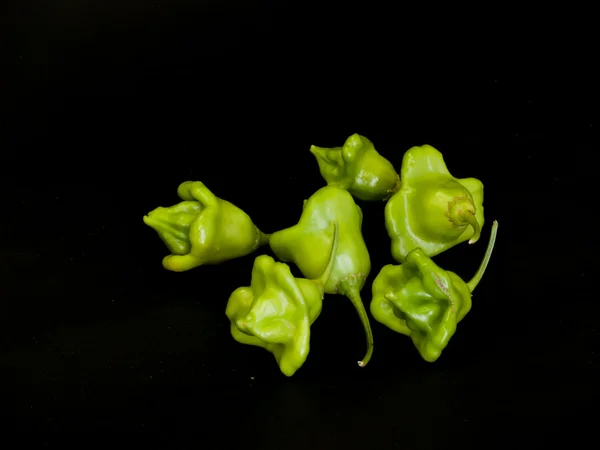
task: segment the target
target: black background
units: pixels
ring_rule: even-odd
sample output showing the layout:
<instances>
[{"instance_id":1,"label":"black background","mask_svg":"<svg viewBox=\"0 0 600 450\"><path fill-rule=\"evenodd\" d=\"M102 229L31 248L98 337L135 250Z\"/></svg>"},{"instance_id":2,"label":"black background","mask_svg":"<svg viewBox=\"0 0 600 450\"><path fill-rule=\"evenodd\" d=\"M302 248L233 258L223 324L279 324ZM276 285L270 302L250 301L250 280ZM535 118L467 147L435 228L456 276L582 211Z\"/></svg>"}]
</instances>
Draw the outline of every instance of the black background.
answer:
<instances>
[{"instance_id":1,"label":"black background","mask_svg":"<svg viewBox=\"0 0 600 450\"><path fill-rule=\"evenodd\" d=\"M599 273L594 263L594 166L590 159L597 147L597 85L585 10L572 16L544 11L528 18L520 10L444 11L425 5L426 12L283 7L254 2L129 1L3 5L1 134L0 299L2 421L8 430L31 433L47 444L63 438L46 432L128 431L160 434L166 448L219 448L226 444L255 448L380 448L515 447L544 448L560 439L587 441L592 431L600 363L598 358L599 306L591 288ZM179 182L200 179L217 195L243 208L263 231L271 232L296 223L304 200L323 184L308 146L339 146L354 132L366 135L399 171L404 150L428 143L442 151L452 175L483 180L487 223L481 243L456 247L436 258L436 263L468 279L478 267L493 218L500 222L497 246L485 277L474 295L472 309L440 359L432 365L421 360L409 341L372 320L376 344L372 362L362 370L355 365L364 350L362 328L350 303L341 297L327 296L322 315L313 327L309 359L293 378L284 378L269 353L234 342L223 309L234 288L249 284L253 256L176 275L161 268L166 249L141 217L152 209L176 203ZM383 204L359 202L365 214L363 232L372 257L371 281L383 265L392 262L383 221ZM370 281L363 290L364 303L370 302Z\"/></svg>"}]
</instances>

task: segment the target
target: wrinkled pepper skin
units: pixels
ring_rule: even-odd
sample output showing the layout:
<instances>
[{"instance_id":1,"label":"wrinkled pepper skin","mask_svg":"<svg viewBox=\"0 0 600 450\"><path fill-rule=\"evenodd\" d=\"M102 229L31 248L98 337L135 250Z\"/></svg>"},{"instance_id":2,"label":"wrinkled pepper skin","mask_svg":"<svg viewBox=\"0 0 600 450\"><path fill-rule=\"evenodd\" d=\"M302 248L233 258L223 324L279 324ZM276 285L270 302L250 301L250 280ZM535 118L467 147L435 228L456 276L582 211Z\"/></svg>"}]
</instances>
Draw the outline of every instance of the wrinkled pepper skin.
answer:
<instances>
[{"instance_id":1,"label":"wrinkled pepper skin","mask_svg":"<svg viewBox=\"0 0 600 450\"><path fill-rule=\"evenodd\" d=\"M327 186L318 190L305 202L299 222L292 227L272 233L269 245L279 260L294 263L306 278L313 278L322 273L328 262L329 250L333 237L329 223L336 222L339 226L339 243L331 275L325 286L325 293L343 295L350 299L356 309L365 330L367 349L365 356L359 364L362 368L369 362L373 349L373 339L369 319L363 303L359 295L371 270L370 257L362 233L362 211L348 191L335 186Z\"/></svg>"},{"instance_id":2,"label":"wrinkled pepper skin","mask_svg":"<svg viewBox=\"0 0 600 450\"><path fill-rule=\"evenodd\" d=\"M494 221L489 243L483 260L475 276L468 283L464 281L453 272L443 270L432 261L421 248L416 248L409 252L404 262L400 265L385 265L373 282L370 309L374 318L392 330L410 337L424 360L430 362L436 362L456 331L457 325L472 308L472 293L482 277L488 265L495 242L498 223Z\"/></svg>"},{"instance_id":3,"label":"wrinkled pepper skin","mask_svg":"<svg viewBox=\"0 0 600 450\"><path fill-rule=\"evenodd\" d=\"M178 195L183 201L171 207L158 207L143 218L144 223L156 231L171 253L163 259L163 268L177 272L186 271L199 266L217 264L253 253L260 247L268 243L269 236L261 232L245 212L228 201L217 198L201 181L186 181L178 186Z\"/></svg>"},{"instance_id":4,"label":"wrinkled pepper skin","mask_svg":"<svg viewBox=\"0 0 600 450\"><path fill-rule=\"evenodd\" d=\"M265 255L258 256L254 263L250 287L240 287L232 293L227 304L225 313L230 321L230 330L233 337L239 343L261 347L273 354L283 374L290 377L305 363L310 350L310 327L321 313L324 293L324 286L330 276L338 244L338 224L334 224L333 233L334 237L328 264L320 278L313 280L293 277L288 264L275 261L272 257Z\"/></svg>"},{"instance_id":5,"label":"wrinkled pepper skin","mask_svg":"<svg viewBox=\"0 0 600 450\"><path fill-rule=\"evenodd\" d=\"M379 154L370 140L358 134L354 134L346 140L343 147L325 148L311 146L310 150L317 160L321 175L328 185L335 186L348 190L355 198L366 201L387 200L399 187L399 176L391 163L385 158Z\"/></svg>"},{"instance_id":6,"label":"wrinkled pepper skin","mask_svg":"<svg viewBox=\"0 0 600 450\"><path fill-rule=\"evenodd\" d=\"M420 247L426 255L432 257L456 245L468 240L471 245L479 239L481 228L484 224L483 195L483 184L478 179L472 178L456 179L449 172L440 151L428 145L413 147L405 153L402 164L400 189L388 201L385 208L385 225L391 241L392 255L397 262L403 262L409 252Z\"/></svg>"}]
</instances>

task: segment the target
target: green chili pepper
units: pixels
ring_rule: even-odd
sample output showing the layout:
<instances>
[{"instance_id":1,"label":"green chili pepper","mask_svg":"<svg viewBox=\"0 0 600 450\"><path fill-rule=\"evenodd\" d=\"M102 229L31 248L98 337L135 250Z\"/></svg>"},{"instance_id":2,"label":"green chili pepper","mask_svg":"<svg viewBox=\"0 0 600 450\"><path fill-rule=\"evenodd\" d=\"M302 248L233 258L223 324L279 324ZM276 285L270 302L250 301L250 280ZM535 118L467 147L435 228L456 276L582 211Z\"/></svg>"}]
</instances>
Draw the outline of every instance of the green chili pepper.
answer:
<instances>
[{"instance_id":1,"label":"green chili pepper","mask_svg":"<svg viewBox=\"0 0 600 450\"><path fill-rule=\"evenodd\" d=\"M386 200L398 189L399 181L399 176L391 163L377 152L372 142L365 137L354 133L346 141L342 147L326 148L311 146L310 150L317 160L321 175L329 185L336 186L349 191L355 198L363 200Z\"/></svg>"},{"instance_id":2,"label":"green chili pepper","mask_svg":"<svg viewBox=\"0 0 600 450\"><path fill-rule=\"evenodd\" d=\"M486 253L475 276L467 284L453 272L443 270L432 261L421 248L416 248L409 252L404 262L400 265L385 265L372 283L372 298L370 309L374 318L392 330L410 337L424 360L433 362L437 360L456 331L457 325L472 308L472 293L480 281L488 265L495 244L498 222L494 221Z\"/></svg>"},{"instance_id":3,"label":"green chili pepper","mask_svg":"<svg viewBox=\"0 0 600 450\"><path fill-rule=\"evenodd\" d=\"M450 174L441 153L429 145L413 147L404 154L401 170L401 181L400 188L388 202L385 208L385 221L387 232L392 241L391 248L395 261L402 262L410 251L420 247L426 255L432 257L468 239L470 244L474 243L479 239L480 229L484 223L483 198L483 184L478 179L472 178L457 179Z\"/></svg>"},{"instance_id":4,"label":"green chili pepper","mask_svg":"<svg viewBox=\"0 0 600 450\"><path fill-rule=\"evenodd\" d=\"M178 186L178 195L184 201L170 207L158 207L143 218L145 224L153 228L172 253L163 259L163 266L169 270L179 272L203 265L219 264L232 259L248 255L269 242L269 235L261 232L245 212L228 201L218 198L201 182L186 181Z\"/></svg>"},{"instance_id":5,"label":"green chili pepper","mask_svg":"<svg viewBox=\"0 0 600 450\"><path fill-rule=\"evenodd\" d=\"M226 314L231 323L231 334L238 343L262 347L274 355L281 371L287 376L292 376L306 361L310 348L310 328L321 312L325 286L331 274L338 244L338 225L333 223L333 240L326 268L319 278L312 280L294 277L287 264L275 261L272 257L265 255L258 256L255 260L252 272L251 286L237 288L230 297L226 309Z\"/></svg>"},{"instance_id":6,"label":"green chili pepper","mask_svg":"<svg viewBox=\"0 0 600 450\"><path fill-rule=\"evenodd\" d=\"M279 259L285 262L293 262L306 278L314 278L323 272L328 262L330 245L333 238L329 224L333 221L339 224L339 243L331 276L325 286L325 294L342 294L350 299L357 311L364 327L367 340L367 350L365 356L359 364L362 368L369 362L373 349L373 337L367 313L359 294L370 272L371 266L369 254L361 232L362 224L362 212L348 191L334 186L326 186L315 192L309 199L304 201L303 211L297 224L289 228L273 233L270 240L271 249Z\"/></svg>"}]
</instances>

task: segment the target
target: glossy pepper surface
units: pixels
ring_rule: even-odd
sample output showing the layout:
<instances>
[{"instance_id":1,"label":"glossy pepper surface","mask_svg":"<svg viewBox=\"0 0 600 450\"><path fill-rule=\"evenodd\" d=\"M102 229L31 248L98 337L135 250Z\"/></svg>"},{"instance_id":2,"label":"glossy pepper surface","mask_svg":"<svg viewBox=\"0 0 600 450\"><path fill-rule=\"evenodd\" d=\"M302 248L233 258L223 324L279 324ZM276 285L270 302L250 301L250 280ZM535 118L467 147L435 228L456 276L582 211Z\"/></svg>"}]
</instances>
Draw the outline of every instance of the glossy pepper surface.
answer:
<instances>
[{"instance_id":1,"label":"glossy pepper surface","mask_svg":"<svg viewBox=\"0 0 600 450\"><path fill-rule=\"evenodd\" d=\"M391 163L385 158L379 154L370 140L358 134L353 134L346 141L342 147L326 148L311 146L310 150L317 160L321 175L329 185L336 186L348 190L355 198L363 200L386 200L397 190L399 183L399 176Z\"/></svg>"},{"instance_id":2,"label":"glossy pepper surface","mask_svg":"<svg viewBox=\"0 0 600 450\"><path fill-rule=\"evenodd\" d=\"M251 286L237 288L230 297L226 309L226 314L231 324L230 330L233 337L238 343L262 347L273 354L283 374L290 377L305 363L310 350L310 326L318 317L321 311L325 285L331 273L338 243L338 226L334 223L332 228L333 240L327 265L319 278L312 280L294 277L287 264L275 261L272 257L265 255L258 256L255 260L252 272Z\"/></svg>"},{"instance_id":3,"label":"glossy pepper surface","mask_svg":"<svg viewBox=\"0 0 600 450\"><path fill-rule=\"evenodd\" d=\"M419 248L410 251L402 265L385 265L372 283L372 298L370 309L374 318L392 330L410 337L424 360L432 363L438 359L456 330L458 324L471 309L472 303L471 299L472 293L480 281L488 265L495 242L498 222L494 221L489 243L483 260L475 276L467 283L454 273L440 268Z\"/></svg>"},{"instance_id":4,"label":"glossy pepper surface","mask_svg":"<svg viewBox=\"0 0 600 450\"><path fill-rule=\"evenodd\" d=\"M333 238L330 223L335 221L339 226L339 242L331 275L325 285L325 294L342 294L350 299L357 311L364 328L367 342L367 351L359 366L364 367L371 358L373 347L373 338L369 320L360 293L371 270L370 257L362 233L362 212L348 191L335 186L327 186L318 190L305 202L299 222L292 227L273 233L270 239L270 245L277 258L285 262L293 262L306 278L315 278L324 271L329 259L329 251Z\"/></svg>"},{"instance_id":5,"label":"glossy pepper surface","mask_svg":"<svg viewBox=\"0 0 600 450\"><path fill-rule=\"evenodd\" d=\"M202 265L215 264L250 254L268 243L269 236L261 232L245 212L228 201L218 198L201 181L186 181L178 186L178 195L183 201L171 207L158 207L143 218L145 224L153 228L171 252L163 261L163 266L169 270L179 272L188 270Z\"/></svg>"},{"instance_id":6,"label":"glossy pepper surface","mask_svg":"<svg viewBox=\"0 0 600 450\"><path fill-rule=\"evenodd\" d=\"M408 150L403 157L400 188L387 203L385 209L385 223L388 234L392 242L391 247L393 258L401 263L410 251L419 247L427 255L432 257L458 244L468 240L471 245L479 239L480 230L484 223L483 198L483 184L478 179L472 178L456 179L449 172L440 151L428 145L414 147Z\"/></svg>"}]
</instances>

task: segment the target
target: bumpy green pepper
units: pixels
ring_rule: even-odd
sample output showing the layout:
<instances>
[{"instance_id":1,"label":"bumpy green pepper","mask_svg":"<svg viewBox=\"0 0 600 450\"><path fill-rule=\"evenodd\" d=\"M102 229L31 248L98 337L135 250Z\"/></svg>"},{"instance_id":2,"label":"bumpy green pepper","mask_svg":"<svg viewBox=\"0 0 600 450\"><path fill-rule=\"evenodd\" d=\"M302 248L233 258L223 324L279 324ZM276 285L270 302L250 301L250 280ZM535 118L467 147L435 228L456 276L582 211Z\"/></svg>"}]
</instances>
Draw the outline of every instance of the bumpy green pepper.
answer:
<instances>
[{"instance_id":1,"label":"bumpy green pepper","mask_svg":"<svg viewBox=\"0 0 600 450\"><path fill-rule=\"evenodd\" d=\"M385 265L372 283L372 300L370 306L371 313L376 320L397 332L409 336L425 361L432 362L437 360L456 331L457 325L472 308L472 293L480 281L488 265L495 242L498 223L494 221L489 243L483 260L475 276L467 283L454 273L440 268L419 248L410 251L402 265Z\"/></svg>"},{"instance_id":2,"label":"bumpy green pepper","mask_svg":"<svg viewBox=\"0 0 600 450\"><path fill-rule=\"evenodd\" d=\"M321 175L329 185L337 186L347 190L356 198L363 200L387 200L399 187L399 176L391 163L377 152L372 142L365 137L354 133L346 141L342 147L326 148L311 146L310 150L317 160Z\"/></svg>"},{"instance_id":3,"label":"bumpy green pepper","mask_svg":"<svg viewBox=\"0 0 600 450\"><path fill-rule=\"evenodd\" d=\"M367 313L359 294L370 272L371 264L369 254L362 233L362 212L348 191L335 186L326 186L315 192L304 204L303 211L297 224L289 228L273 233L270 240L270 247L279 259L286 262L293 262L307 278L314 278L323 272L328 263L329 251L333 237L330 226L331 221L339 224L339 243L331 276L325 286L325 293L344 295L351 300L357 311L364 327L367 341L367 350L363 360L358 362L362 368L369 362L373 349L373 337Z\"/></svg>"},{"instance_id":4,"label":"bumpy green pepper","mask_svg":"<svg viewBox=\"0 0 600 450\"><path fill-rule=\"evenodd\" d=\"M218 198L200 181L186 181L178 186L178 195L183 201L171 207L158 207L143 218L145 224L153 228L172 253L163 259L163 266L169 270L179 272L203 265L218 264L228 260L248 255L268 243L269 235L262 233L254 224L250 217L242 210L228 201Z\"/></svg>"},{"instance_id":5,"label":"bumpy green pepper","mask_svg":"<svg viewBox=\"0 0 600 450\"><path fill-rule=\"evenodd\" d=\"M484 223L483 198L483 184L478 179L472 178L457 179L450 174L441 153L429 145L413 147L405 153L402 164L400 188L388 202L385 208L385 222L387 231L392 242L391 246L393 258L401 263L410 251L420 247L428 256L432 257L468 239L470 244L474 243L479 239L480 229Z\"/></svg>"},{"instance_id":6,"label":"bumpy green pepper","mask_svg":"<svg viewBox=\"0 0 600 450\"><path fill-rule=\"evenodd\" d=\"M332 270L338 243L338 226L334 222L333 233L334 237L327 266L319 278L312 280L294 277L287 264L275 261L272 257L265 255L258 256L255 260L252 272L251 286L237 288L230 297L226 309L226 314L231 323L231 334L236 341L243 344L258 346L266 349L274 355L281 371L287 376L292 376L303 364L307 358L310 348L310 326L318 317L322 309L322 302L324 294L324 286L328 280Z\"/></svg>"}]
</instances>

